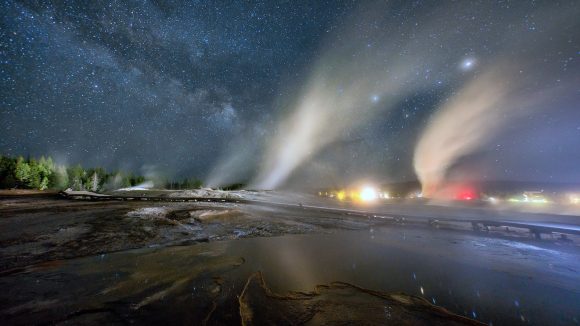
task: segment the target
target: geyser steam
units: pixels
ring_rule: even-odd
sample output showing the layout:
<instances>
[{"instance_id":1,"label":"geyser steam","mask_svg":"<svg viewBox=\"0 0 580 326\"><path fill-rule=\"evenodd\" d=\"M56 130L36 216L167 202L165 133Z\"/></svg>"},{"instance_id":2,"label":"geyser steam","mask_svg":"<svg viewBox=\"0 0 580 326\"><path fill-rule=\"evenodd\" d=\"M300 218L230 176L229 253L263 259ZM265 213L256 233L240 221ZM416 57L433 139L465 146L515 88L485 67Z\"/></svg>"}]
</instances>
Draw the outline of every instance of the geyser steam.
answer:
<instances>
[{"instance_id":1,"label":"geyser steam","mask_svg":"<svg viewBox=\"0 0 580 326\"><path fill-rule=\"evenodd\" d=\"M327 49L314 66L307 82L294 103L292 112L282 118L273 137L267 146L259 173L251 187L263 189L273 189L279 187L298 167L314 158L321 150L332 143L348 137L349 133L375 117L381 112L392 109L406 96L423 88L432 86L432 81L425 77L425 71L432 69L439 69L446 58L442 53L446 50L440 46L440 41L450 37L440 26L433 23L429 24L429 19L420 27L404 25L397 21L386 21L386 16L382 14L389 10L388 5L383 3L366 10L360 19L353 19L353 24L347 24L342 32L337 32L338 39L325 44ZM383 23L386 29L400 32L387 35L382 29L374 28ZM439 31L441 36L440 40L435 40L429 36L435 31ZM407 35L414 35L410 39Z\"/></svg>"},{"instance_id":2,"label":"geyser steam","mask_svg":"<svg viewBox=\"0 0 580 326\"><path fill-rule=\"evenodd\" d=\"M442 186L449 168L459 159L474 152L500 129L512 113L506 103L506 99L510 91L509 75L500 73L500 69L495 69L482 76L478 77L461 90L459 94L436 113L423 133L415 149L414 166L416 173L422 185L423 195L428 197L433 195Z\"/></svg>"},{"instance_id":3,"label":"geyser steam","mask_svg":"<svg viewBox=\"0 0 580 326\"><path fill-rule=\"evenodd\" d=\"M345 66L336 71L320 72L312 81L297 105L297 110L281 122L277 133L267 149L266 156L262 169L255 182L254 187L265 189L272 189L281 185L298 166L311 158L322 148L341 137L342 133L348 132L368 120L378 109L383 109L388 105L386 101L380 104L373 100L372 96L380 96L386 91L378 87L380 74L371 73L359 75L351 68Z\"/></svg>"},{"instance_id":4,"label":"geyser steam","mask_svg":"<svg viewBox=\"0 0 580 326\"><path fill-rule=\"evenodd\" d=\"M526 125L524 118L539 110L546 110L558 105L558 99L564 99L574 93L574 83L561 83L560 85L538 89L537 85L517 79L518 71L505 64L496 64L464 86L456 95L439 108L423 132L416 146L414 154L414 167L425 197L437 197L439 192L444 195L448 175L453 166L461 159L482 151L491 140L505 132L508 125L513 128ZM533 65L521 65L519 68L531 70ZM531 72L540 78L542 71ZM481 176L471 176L472 179L477 179ZM524 160L520 164L527 164Z\"/></svg>"},{"instance_id":5,"label":"geyser steam","mask_svg":"<svg viewBox=\"0 0 580 326\"><path fill-rule=\"evenodd\" d=\"M405 108L405 101L423 97L439 99L451 93L451 99L443 103L422 134L414 153L414 167L427 196L441 187L453 166L462 158L478 152L495 134L500 133L506 123L517 121L520 114L542 106L549 107L546 100L554 97L550 90L533 82L544 78L544 72L556 69L544 61L543 55L550 42L563 41L574 28L567 23L573 21L575 10L547 3L527 13L543 23L542 32L531 38L523 38L516 28L522 17L511 11L496 11L494 18L502 24L487 24L484 16L476 14L495 10L493 3L455 3L451 6L411 6L381 2L374 5L363 5L356 16L341 28L332 28L332 34L322 45L317 58L298 92L287 91L296 87L283 88L280 93L290 95L275 102L289 105L273 105L279 121L260 137L264 144L236 144L213 172L210 184L218 185L239 180L240 169L250 182L249 187L256 189L274 189L284 185L291 176L301 179L296 170L324 158L324 150L353 139L371 120L380 117L386 119L385 111ZM417 23L409 24L404 12L412 13ZM566 84L564 93L574 94L574 84ZM361 155L347 160L369 160L368 155ZM425 100L422 110L430 110L431 100ZM403 144L413 138L414 134L406 138L394 140ZM328 178L317 176L318 186ZM482 34L482 23L490 30ZM448 20L451 11L457 19ZM376 164L383 164L386 160L377 160ZM338 164L329 160L327 165ZM384 142L392 141L385 136ZM386 150L382 146L377 152Z\"/></svg>"},{"instance_id":6,"label":"geyser steam","mask_svg":"<svg viewBox=\"0 0 580 326\"><path fill-rule=\"evenodd\" d=\"M525 125L524 117L532 117L532 111L554 109L560 106L559 101L576 93L578 76L564 78L566 74L560 74L555 83L541 85L537 80L547 80L546 72L559 69L543 58L552 44L558 39L565 40L567 36L563 31L572 28L567 22L574 20L572 14L575 10L564 10L555 6L547 6L535 13L536 18L544 23L543 28L544 33L533 38L518 38L516 34L507 34L502 51L497 53L493 61L481 65L481 73L477 74L447 101L439 107L420 137L414 152L414 167L425 197L437 196L437 192L443 191L453 166L462 159L482 151L491 140L505 132L508 124L513 128L519 124ZM463 71L470 70L475 62L471 59L462 63ZM522 48L531 54L527 57L514 57ZM559 12L559 20L552 19L555 12ZM471 176L473 180L481 176Z\"/></svg>"}]
</instances>

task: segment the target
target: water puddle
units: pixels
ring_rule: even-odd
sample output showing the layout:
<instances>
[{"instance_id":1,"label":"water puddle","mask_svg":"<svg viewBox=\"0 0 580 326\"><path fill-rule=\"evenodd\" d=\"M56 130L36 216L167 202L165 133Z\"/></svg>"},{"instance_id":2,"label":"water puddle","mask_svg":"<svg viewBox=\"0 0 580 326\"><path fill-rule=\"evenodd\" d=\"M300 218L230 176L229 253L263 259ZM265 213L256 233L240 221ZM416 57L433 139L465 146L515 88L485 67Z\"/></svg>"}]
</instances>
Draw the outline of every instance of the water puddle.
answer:
<instances>
[{"instance_id":1,"label":"water puddle","mask_svg":"<svg viewBox=\"0 0 580 326\"><path fill-rule=\"evenodd\" d=\"M378 228L364 231L346 231L320 235L294 235L203 243L190 246L142 249L36 265L0 278L0 319L9 324L61 323L108 324L136 323L143 324L225 324L240 323L247 324L304 322L311 324L366 321L370 323L421 324L472 324L474 320L487 324L529 323L558 325L578 322L578 304L580 300L580 253L575 249L542 248L539 244L508 243L513 241L439 230Z\"/></svg>"}]
</instances>

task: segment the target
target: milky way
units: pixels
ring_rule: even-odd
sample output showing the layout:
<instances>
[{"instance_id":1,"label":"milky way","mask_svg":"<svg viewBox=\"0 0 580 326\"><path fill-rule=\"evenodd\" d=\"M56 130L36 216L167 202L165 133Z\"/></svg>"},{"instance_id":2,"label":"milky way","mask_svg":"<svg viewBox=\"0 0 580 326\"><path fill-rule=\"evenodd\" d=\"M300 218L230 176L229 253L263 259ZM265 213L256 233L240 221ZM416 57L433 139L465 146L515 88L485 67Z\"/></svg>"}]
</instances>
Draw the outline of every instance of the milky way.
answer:
<instances>
[{"instance_id":1,"label":"milky way","mask_svg":"<svg viewBox=\"0 0 580 326\"><path fill-rule=\"evenodd\" d=\"M284 119L293 115L318 69L330 58L349 63L348 70L330 74L340 93L340 77L355 73L355 67L384 69L402 76L394 93L378 86L366 92L352 92L357 102L379 107L374 114L354 125L342 128L293 168L284 182L332 183L371 177L387 181L414 180L413 156L416 143L433 115L466 86L498 61L508 64L528 86L529 96L562 86L556 97L542 102L546 107L526 113L488 139L478 150L461 159L458 165L478 161L480 178L495 179L580 182L580 91L579 86L580 64L579 6L577 2L474 2L460 5L435 2L391 2L387 5L341 1L240 2L154 1L96 3L79 1L35 2L3 1L0 5L0 155L53 155L59 162L127 169L142 173L153 170L169 176L192 176L224 182L250 181L259 175L272 148L272 139L286 139L280 136ZM384 80L370 75L372 83Z\"/></svg>"}]
</instances>

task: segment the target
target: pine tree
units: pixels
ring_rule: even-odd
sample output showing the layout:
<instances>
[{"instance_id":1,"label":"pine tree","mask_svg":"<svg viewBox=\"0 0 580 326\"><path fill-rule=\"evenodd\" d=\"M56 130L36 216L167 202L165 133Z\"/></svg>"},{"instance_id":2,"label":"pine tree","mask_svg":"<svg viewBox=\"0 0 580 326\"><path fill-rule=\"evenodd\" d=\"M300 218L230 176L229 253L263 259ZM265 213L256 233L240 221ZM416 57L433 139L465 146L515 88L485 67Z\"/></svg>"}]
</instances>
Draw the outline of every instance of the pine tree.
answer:
<instances>
[{"instance_id":1,"label":"pine tree","mask_svg":"<svg viewBox=\"0 0 580 326\"><path fill-rule=\"evenodd\" d=\"M46 190L49 186L49 181L54 172L55 167L53 162L50 156L47 160L43 155L36 165L36 172L38 175L37 180L38 178L38 183L31 186L40 190Z\"/></svg>"},{"instance_id":2,"label":"pine tree","mask_svg":"<svg viewBox=\"0 0 580 326\"><path fill-rule=\"evenodd\" d=\"M22 156L19 156L16 163L15 170L15 176L18 182L21 186L27 186L30 178L31 170L29 165L24 159Z\"/></svg>"},{"instance_id":3,"label":"pine tree","mask_svg":"<svg viewBox=\"0 0 580 326\"><path fill-rule=\"evenodd\" d=\"M42 179L41 173L41 169L38 163L35 159L31 158L28 160L28 164L30 168L29 178L28 179L27 186L30 188L35 189L39 189Z\"/></svg>"},{"instance_id":4,"label":"pine tree","mask_svg":"<svg viewBox=\"0 0 580 326\"><path fill-rule=\"evenodd\" d=\"M50 181L50 187L57 189L65 189L69 187L69 179L67 170L65 166L61 165L57 166L56 165L54 172Z\"/></svg>"},{"instance_id":5,"label":"pine tree","mask_svg":"<svg viewBox=\"0 0 580 326\"><path fill-rule=\"evenodd\" d=\"M84 176L86 173L80 164L73 167L69 168L68 173L70 181L70 187L75 190L85 190L84 185Z\"/></svg>"},{"instance_id":6,"label":"pine tree","mask_svg":"<svg viewBox=\"0 0 580 326\"><path fill-rule=\"evenodd\" d=\"M49 181L48 177L44 176L43 176L37 189L42 190L43 190L47 189L49 185Z\"/></svg>"}]
</instances>

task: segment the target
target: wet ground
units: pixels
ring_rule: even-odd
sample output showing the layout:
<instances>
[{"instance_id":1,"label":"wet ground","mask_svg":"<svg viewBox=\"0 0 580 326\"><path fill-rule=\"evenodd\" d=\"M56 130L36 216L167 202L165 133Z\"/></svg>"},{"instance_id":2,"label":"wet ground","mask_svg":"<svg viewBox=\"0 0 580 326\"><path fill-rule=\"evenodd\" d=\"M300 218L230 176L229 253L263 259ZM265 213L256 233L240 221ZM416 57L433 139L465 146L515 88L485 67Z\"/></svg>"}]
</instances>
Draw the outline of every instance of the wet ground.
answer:
<instances>
[{"instance_id":1,"label":"wet ground","mask_svg":"<svg viewBox=\"0 0 580 326\"><path fill-rule=\"evenodd\" d=\"M497 325L510 324L561 325L578 324L580 316L580 248L573 242L556 239L550 241L499 233L484 233L452 228L433 228L408 225L390 225L379 220L300 209L220 203L91 202L27 196L0 199L0 208L0 321L4 324L164 324L270 324L365 322L372 324L470 324L476 321Z\"/></svg>"},{"instance_id":2,"label":"wet ground","mask_svg":"<svg viewBox=\"0 0 580 326\"><path fill-rule=\"evenodd\" d=\"M67 259L138 248L173 245L186 245L204 242L253 237L273 236L287 234L322 233L332 229L362 229L368 227L369 221L350 216L331 216L318 212L305 213L301 208L285 209L228 203L193 203L126 201L91 201L58 199L54 196L12 196L0 199L0 264L2 273L6 274L25 266L50 260Z\"/></svg>"}]
</instances>

